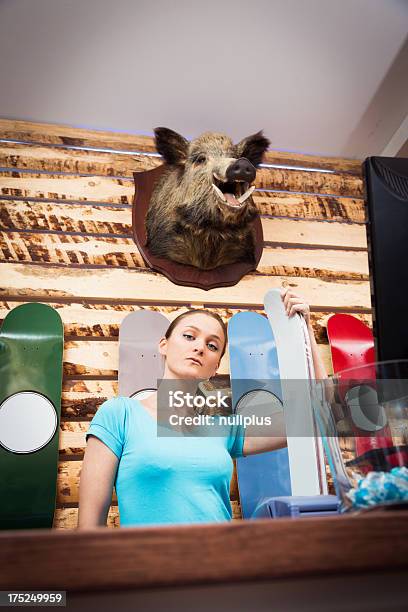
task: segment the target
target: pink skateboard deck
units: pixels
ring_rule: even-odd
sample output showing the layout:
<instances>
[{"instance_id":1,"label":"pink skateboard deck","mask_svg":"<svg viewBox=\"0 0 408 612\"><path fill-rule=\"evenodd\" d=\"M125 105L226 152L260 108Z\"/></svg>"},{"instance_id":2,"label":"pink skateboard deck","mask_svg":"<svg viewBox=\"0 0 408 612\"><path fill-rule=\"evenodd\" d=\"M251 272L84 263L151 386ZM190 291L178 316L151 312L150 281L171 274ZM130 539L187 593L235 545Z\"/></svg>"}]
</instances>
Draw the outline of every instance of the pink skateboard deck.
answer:
<instances>
[{"instance_id":1,"label":"pink skateboard deck","mask_svg":"<svg viewBox=\"0 0 408 612\"><path fill-rule=\"evenodd\" d=\"M159 340L165 333L170 323L166 317L157 311L141 310L130 313L122 322L119 332L119 395L142 399L157 389L157 380L163 377L164 365L158 350Z\"/></svg>"}]
</instances>

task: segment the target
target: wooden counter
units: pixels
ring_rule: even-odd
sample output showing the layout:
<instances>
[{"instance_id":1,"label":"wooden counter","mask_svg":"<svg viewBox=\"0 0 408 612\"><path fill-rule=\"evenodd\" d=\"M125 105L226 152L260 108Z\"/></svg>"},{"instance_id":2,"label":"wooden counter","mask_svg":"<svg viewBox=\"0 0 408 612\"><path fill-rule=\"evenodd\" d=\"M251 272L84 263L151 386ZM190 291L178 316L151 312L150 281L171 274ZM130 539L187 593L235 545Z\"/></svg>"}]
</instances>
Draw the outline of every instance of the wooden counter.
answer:
<instances>
[{"instance_id":1,"label":"wooden counter","mask_svg":"<svg viewBox=\"0 0 408 612\"><path fill-rule=\"evenodd\" d=\"M221 524L143 528L98 529L78 531L50 530L28 531L4 531L0 533L0 589L60 589L71 591L111 590L129 588L189 585L345 573L353 574L372 571L408 570L408 516L405 510L343 516L295 519L264 519Z\"/></svg>"}]
</instances>

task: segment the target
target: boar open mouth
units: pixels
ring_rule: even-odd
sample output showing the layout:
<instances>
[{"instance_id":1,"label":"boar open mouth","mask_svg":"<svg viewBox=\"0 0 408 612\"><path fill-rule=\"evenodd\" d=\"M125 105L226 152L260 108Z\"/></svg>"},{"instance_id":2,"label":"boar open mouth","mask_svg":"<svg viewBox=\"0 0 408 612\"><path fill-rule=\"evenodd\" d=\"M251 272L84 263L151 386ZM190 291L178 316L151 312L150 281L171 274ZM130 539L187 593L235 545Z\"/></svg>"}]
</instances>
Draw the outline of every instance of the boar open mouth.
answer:
<instances>
[{"instance_id":1,"label":"boar open mouth","mask_svg":"<svg viewBox=\"0 0 408 612\"><path fill-rule=\"evenodd\" d=\"M231 208L238 209L243 207L246 203L246 201L251 195L255 189L254 185L250 186L246 181L233 181L235 182L224 181L217 175L213 172L213 179L212 186L217 196L223 204L225 204Z\"/></svg>"}]
</instances>

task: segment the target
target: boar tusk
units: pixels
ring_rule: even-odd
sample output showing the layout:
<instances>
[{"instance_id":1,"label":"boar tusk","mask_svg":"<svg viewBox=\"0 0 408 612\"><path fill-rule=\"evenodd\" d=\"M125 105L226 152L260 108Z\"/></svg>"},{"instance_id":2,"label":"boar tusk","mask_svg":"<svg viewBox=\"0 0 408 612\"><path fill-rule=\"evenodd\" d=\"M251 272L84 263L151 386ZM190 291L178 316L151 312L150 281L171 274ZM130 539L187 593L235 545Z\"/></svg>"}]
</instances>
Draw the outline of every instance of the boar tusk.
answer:
<instances>
[{"instance_id":1,"label":"boar tusk","mask_svg":"<svg viewBox=\"0 0 408 612\"><path fill-rule=\"evenodd\" d=\"M226 200L226 199L224 195L218 187L213 183L212 182L212 186L217 195L221 198L221 200L225 202Z\"/></svg>"},{"instance_id":2,"label":"boar tusk","mask_svg":"<svg viewBox=\"0 0 408 612\"><path fill-rule=\"evenodd\" d=\"M252 194L255 189L255 186L251 186L239 199L238 197L238 202L242 203L241 204Z\"/></svg>"},{"instance_id":3,"label":"boar tusk","mask_svg":"<svg viewBox=\"0 0 408 612\"><path fill-rule=\"evenodd\" d=\"M222 182L226 182L226 180L221 178L217 173L213 172L213 176L219 181Z\"/></svg>"}]
</instances>

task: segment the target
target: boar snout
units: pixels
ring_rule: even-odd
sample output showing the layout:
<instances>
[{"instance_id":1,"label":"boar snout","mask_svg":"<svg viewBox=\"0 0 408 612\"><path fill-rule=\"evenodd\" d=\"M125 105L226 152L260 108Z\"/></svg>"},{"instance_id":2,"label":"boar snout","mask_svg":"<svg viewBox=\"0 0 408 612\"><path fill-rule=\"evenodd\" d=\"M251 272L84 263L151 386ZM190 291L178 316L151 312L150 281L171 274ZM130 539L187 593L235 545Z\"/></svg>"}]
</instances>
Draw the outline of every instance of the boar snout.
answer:
<instances>
[{"instance_id":1,"label":"boar snout","mask_svg":"<svg viewBox=\"0 0 408 612\"><path fill-rule=\"evenodd\" d=\"M226 176L227 180L232 182L237 181L244 181L248 183L252 183L255 178L256 174L256 169L253 165L248 159L244 158L240 158L229 166L226 172Z\"/></svg>"}]
</instances>

